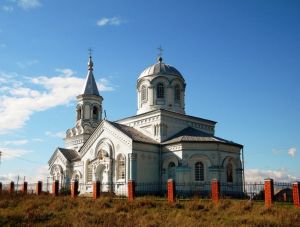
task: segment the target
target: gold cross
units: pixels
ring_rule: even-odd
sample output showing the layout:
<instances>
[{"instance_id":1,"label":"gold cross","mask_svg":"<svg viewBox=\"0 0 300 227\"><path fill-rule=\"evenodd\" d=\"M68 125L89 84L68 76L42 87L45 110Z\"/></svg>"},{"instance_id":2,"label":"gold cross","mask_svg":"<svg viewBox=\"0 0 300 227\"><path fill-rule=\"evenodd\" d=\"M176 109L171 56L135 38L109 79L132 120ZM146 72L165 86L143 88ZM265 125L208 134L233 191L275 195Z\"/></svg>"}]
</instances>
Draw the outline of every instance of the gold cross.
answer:
<instances>
[{"instance_id":1,"label":"gold cross","mask_svg":"<svg viewBox=\"0 0 300 227\"><path fill-rule=\"evenodd\" d=\"M159 52L158 55L160 57L162 57L163 50L161 46L161 45L157 48Z\"/></svg>"}]
</instances>

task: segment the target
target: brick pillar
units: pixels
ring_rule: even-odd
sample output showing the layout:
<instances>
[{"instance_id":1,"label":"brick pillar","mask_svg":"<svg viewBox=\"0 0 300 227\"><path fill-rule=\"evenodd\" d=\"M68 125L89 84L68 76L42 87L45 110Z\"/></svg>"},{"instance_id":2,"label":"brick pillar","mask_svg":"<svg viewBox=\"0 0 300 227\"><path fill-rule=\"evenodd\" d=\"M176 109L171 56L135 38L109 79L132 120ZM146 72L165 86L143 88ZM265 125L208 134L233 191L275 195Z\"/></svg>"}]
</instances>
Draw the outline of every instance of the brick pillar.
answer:
<instances>
[{"instance_id":1,"label":"brick pillar","mask_svg":"<svg viewBox=\"0 0 300 227\"><path fill-rule=\"evenodd\" d=\"M100 197L100 181L97 181L93 182L93 199L96 199Z\"/></svg>"},{"instance_id":2,"label":"brick pillar","mask_svg":"<svg viewBox=\"0 0 300 227\"><path fill-rule=\"evenodd\" d=\"M128 183L128 201L133 201L135 197L135 182L133 180L129 180Z\"/></svg>"},{"instance_id":3,"label":"brick pillar","mask_svg":"<svg viewBox=\"0 0 300 227\"><path fill-rule=\"evenodd\" d=\"M273 205L274 199L274 190L273 179L265 179L264 182L265 198L265 206L267 207L271 207Z\"/></svg>"},{"instance_id":4,"label":"brick pillar","mask_svg":"<svg viewBox=\"0 0 300 227\"><path fill-rule=\"evenodd\" d=\"M56 180L52 183L52 192L53 196L58 196L59 192L59 182L60 181Z\"/></svg>"},{"instance_id":5,"label":"brick pillar","mask_svg":"<svg viewBox=\"0 0 300 227\"><path fill-rule=\"evenodd\" d=\"M38 181L38 183L36 185L36 193L37 195L41 195L42 189L42 181Z\"/></svg>"},{"instance_id":6,"label":"brick pillar","mask_svg":"<svg viewBox=\"0 0 300 227\"><path fill-rule=\"evenodd\" d=\"M173 180L174 179L169 179L167 183L168 195L167 193L168 198L168 202L174 203L175 201L176 193L175 186L176 188L175 183Z\"/></svg>"},{"instance_id":7,"label":"brick pillar","mask_svg":"<svg viewBox=\"0 0 300 227\"><path fill-rule=\"evenodd\" d=\"M294 182L293 185L293 200L294 206L300 208L300 182Z\"/></svg>"},{"instance_id":8,"label":"brick pillar","mask_svg":"<svg viewBox=\"0 0 300 227\"><path fill-rule=\"evenodd\" d=\"M71 185L71 196L72 198L76 198L78 196L78 192L79 182L76 180L72 182Z\"/></svg>"},{"instance_id":9,"label":"brick pillar","mask_svg":"<svg viewBox=\"0 0 300 227\"><path fill-rule=\"evenodd\" d=\"M2 182L0 182L0 195L2 192Z\"/></svg>"},{"instance_id":10,"label":"brick pillar","mask_svg":"<svg viewBox=\"0 0 300 227\"><path fill-rule=\"evenodd\" d=\"M217 204L219 202L220 196L220 182L216 179L212 179L211 184L211 197L214 204Z\"/></svg>"},{"instance_id":11,"label":"brick pillar","mask_svg":"<svg viewBox=\"0 0 300 227\"><path fill-rule=\"evenodd\" d=\"M23 194L27 194L27 189L28 183L24 181L22 186L21 191Z\"/></svg>"},{"instance_id":12,"label":"brick pillar","mask_svg":"<svg viewBox=\"0 0 300 227\"><path fill-rule=\"evenodd\" d=\"M9 185L9 190L8 190L10 194L14 193L14 183L12 180Z\"/></svg>"}]
</instances>

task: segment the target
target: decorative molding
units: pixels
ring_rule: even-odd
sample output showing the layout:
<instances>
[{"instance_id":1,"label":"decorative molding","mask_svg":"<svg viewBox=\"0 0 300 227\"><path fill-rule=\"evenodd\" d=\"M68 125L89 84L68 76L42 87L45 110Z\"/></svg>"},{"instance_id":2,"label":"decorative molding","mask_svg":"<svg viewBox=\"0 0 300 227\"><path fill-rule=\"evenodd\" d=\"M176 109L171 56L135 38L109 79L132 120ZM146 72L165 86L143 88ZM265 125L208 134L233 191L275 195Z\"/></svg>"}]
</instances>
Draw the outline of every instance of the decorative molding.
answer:
<instances>
[{"instance_id":1,"label":"decorative molding","mask_svg":"<svg viewBox=\"0 0 300 227\"><path fill-rule=\"evenodd\" d=\"M169 145L165 147L168 151L179 151L183 149L181 148L183 148L181 144L176 144L178 145Z\"/></svg>"},{"instance_id":2,"label":"decorative molding","mask_svg":"<svg viewBox=\"0 0 300 227\"><path fill-rule=\"evenodd\" d=\"M129 159L132 160L137 160L137 154L135 153L129 153L131 154L127 154L129 155Z\"/></svg>"},{"instance_id":3,"label":"decorative molding","mask_svg":"<svg viewBox=\"0 0 300 227\"><path fill-rule=\"evenodd\" d=\"M104 121L96 128L96 129L92 135L91 135L83 146L80 151L81 155L82 158L85 154L92 146L95 142L100 136L104 131L107 132L108 132L116 138L126 144L130 146L132 144L132 140L128 136L121 132L117 129L109 124L108 122ZM122 133L122 135L120 134Z\"/></svg>"}]
</instances>

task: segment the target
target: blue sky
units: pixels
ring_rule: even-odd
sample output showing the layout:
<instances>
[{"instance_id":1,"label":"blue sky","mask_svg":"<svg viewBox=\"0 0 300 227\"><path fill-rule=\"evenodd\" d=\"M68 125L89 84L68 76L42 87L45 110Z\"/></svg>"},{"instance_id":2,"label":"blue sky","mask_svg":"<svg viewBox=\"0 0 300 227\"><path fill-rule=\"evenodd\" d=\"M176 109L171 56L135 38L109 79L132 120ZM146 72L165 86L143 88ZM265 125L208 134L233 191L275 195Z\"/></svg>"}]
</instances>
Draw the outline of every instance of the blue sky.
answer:
<instances>
[{"instance_id":1,"label":"blue sky","mask_svg":"<svg viewBox=\"0 0 300 227\"><path fill-rule=\"evenodd\" d=\"M239 143L244 144L246 174L249 181L260 180L269 176L279 180L300 180L299 154L300 140L300 10L300 1L170 1L122 1L12 0L0 0L0 149L3 153L0 168L0 180L15 179L16 175L25 176L30 179L42 178L47 170L47 161L57 146L63 146L62 134L75 124L75 96L79 94L87 72L88 48L93 48L94 73L104 100L104 108L110 121L136 114L136 79L145 67L155 63L158 54L157 47L161 45L164 49L163 56L165 62L176 67L184 76L187 84L186 93L186 110L188 114L217 121L216 135Z\"/></svg>"}]
</instances>

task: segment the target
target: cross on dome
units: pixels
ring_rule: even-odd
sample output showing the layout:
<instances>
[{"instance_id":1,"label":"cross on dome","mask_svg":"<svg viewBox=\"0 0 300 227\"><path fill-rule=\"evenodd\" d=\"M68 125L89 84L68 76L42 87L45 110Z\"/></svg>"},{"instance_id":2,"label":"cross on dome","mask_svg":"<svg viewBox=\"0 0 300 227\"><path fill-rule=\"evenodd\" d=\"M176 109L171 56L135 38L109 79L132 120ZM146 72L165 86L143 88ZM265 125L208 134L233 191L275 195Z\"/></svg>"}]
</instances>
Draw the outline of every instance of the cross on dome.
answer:
<instances>
[{"instance_id":1,"label":"cross on dome","mask_svg":"<svg viewBox=\"0 0 300 227\"><path fill-rule=\"evenodd\" d=\"M162 62L162 58L163 48L162 49L161 45L156 49L159 51L158 56L158 61L161 62Z\"/></svg>"}]
</instances>

